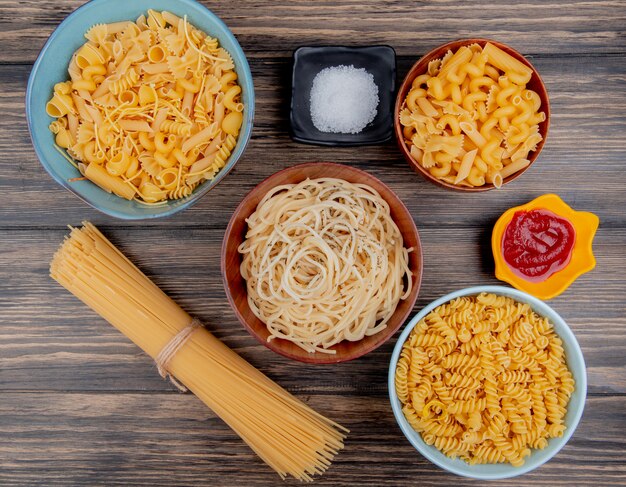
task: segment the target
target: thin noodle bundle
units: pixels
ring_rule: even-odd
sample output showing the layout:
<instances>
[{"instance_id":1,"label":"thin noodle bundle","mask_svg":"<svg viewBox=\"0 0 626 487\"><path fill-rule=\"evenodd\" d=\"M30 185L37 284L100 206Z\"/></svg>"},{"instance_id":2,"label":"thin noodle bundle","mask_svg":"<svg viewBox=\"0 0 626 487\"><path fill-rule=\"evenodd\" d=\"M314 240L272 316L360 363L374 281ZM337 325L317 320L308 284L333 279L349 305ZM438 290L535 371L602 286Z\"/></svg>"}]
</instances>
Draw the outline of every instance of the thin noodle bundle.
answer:
<instances>
[{"instance_id":1,"label":"thin noodle bundle","mask_svg":"<svg viewBox=\"0 0 626 487\"><path fill-rule=\"evenodd\" d=\"M168 371L225 421L258 455L284 479L288 474L303 481L311 481L314 474L321 474L328 468L335 454L342 448L346 429L322 416L294 397L223 344L204 328L197 328L168 364ZM107 320L153 358L182 330L189 326L192 318L167 296L136 267L91 224L85 221L83 229L74 229L55 255L51 264L51 276L67 289Z\"/></svg>"},{"instance_id":2,"label":"thin noodle bundle","mask_svg":"<svg viewBox=\"0 0 626 487\"><path fill-rule=\"evenodd\" d=\"M356 341L379 332L385 328L399 301L410 295L412 284L408 261L409 249L404 248L402 235L392 218L388 203L371 187L332 178L320 178L277 187L268 192L248 220L248 233L238 252L243 254L241 274L247 282L248 302L255 315L267 325L271 338L282 338L293 342L308 352L336 353L330 347L344 340Z\"/></svg>"}]
</instances>

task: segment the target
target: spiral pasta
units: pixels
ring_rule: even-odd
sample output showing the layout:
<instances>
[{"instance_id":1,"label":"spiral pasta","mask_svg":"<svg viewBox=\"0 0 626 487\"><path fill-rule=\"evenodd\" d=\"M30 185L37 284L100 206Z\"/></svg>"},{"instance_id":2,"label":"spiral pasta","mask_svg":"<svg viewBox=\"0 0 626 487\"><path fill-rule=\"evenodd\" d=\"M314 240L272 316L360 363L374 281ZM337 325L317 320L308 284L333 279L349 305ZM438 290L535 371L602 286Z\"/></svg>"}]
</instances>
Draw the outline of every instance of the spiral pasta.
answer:
<instances>
[{"instance_id":1,"label":"spiral pasta","mask_svg":"<svg viewBox=\"0 0 626 487\"><path fill-rule=\"evenodd\" d=\"M428 445L433 445L448 456L461 458L469 463L509 463L520 467L532 450L546 448L549 438L562 436L565 429L564 418L570 397L575 388L574 379L566 364L562 342L547 319L534 313L529 306L507 297L484 293L474 297L458 298L436 308L417 324L403 346L396 369L395 386L406 419ZM442 344L449 345L450 353L440 354Z\"/></svg>"}]
</instances>

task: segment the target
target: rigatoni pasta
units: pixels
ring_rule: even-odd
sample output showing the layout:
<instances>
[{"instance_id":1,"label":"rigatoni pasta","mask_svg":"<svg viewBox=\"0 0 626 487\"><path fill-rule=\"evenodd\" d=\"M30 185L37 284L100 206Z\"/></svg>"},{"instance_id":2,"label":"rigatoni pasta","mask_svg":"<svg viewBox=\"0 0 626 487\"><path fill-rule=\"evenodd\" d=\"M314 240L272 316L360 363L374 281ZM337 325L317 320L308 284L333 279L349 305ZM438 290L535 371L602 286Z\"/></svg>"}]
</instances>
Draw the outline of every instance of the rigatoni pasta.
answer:
<instances>
[{"instance_id":1,"label":"rigatoni pasta","mask_svg":"<svg viewBox=\"0 0 626 487\"><path fill-rule=\"evenodd\" d=\"M487 293L472 297L460 297L436 308L416 325L403 346L395 374L395 386L406 419L427 444L434 446L450 457L458 457L470 463L508 463L520 467L533 448L544 449L550 438L562 436L565 429L564 418L569 400L575 388L574 379L566 364L562 341L555 333L549 320L534 313L528 304L518 302L510 298Z\"/></svg>"},{"instance_id":2,"label":"rigatoni pasta","mask_svg":"<svg viewBox=\"0 0 626 487\"><path fill-rule=\"evenodd\" d=\"M532 75L532 69L491 43L487 43L483 48L477 44L460 47L456 52L448 51L444 57L430 62L427 72L415 78L403 104L400 116L404 141L409 148L412 158L433 176L450 184L472 187L484 186L488 182L499 188L504 179L527 166L529 155L542 140L538 125L547 117L541 109L541 100L538 94L526 86Z\"/></svg>"},{"instance_id":3,"label":"rigatoni pasta","mask_svg":"<svg viewBox=\"0 0 626 487\"><path fill-rule=\"evenodd\" d=\"M190 25L186 19L165 11L150 10L135 21L95 25L85 35L87 42L76 51L69 64L70 81L55 84L53 96L46 106L47 113L57 119L49 125L58 147L67 151L83 175L104 189L124 198L150 203L187 196L203 181L213 179L226 163L235 145L243 120L244 107L233 61L228 52L219 46L218 41Z\"/></svg>"}]
</instances>

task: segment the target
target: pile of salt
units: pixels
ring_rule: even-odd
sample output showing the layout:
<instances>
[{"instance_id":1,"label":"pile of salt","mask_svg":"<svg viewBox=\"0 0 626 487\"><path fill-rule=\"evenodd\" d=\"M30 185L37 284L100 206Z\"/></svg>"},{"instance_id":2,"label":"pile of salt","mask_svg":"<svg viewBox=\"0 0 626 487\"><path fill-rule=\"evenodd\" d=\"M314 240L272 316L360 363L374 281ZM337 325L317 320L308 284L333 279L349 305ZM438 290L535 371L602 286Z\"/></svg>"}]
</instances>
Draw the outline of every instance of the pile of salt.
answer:
<instances>
[{"instance_id":1,"label":"pile of salt","mask_svg":"<svg viewBox=\"0 0 626 487\"><path fill-rule=\"evenodd\" d=\"M351 66L340 65L323 69L314 77L310 98L310 106L311 116L314 126L319 130L323 132L356 134L361 132L375 118L379 101L378 88L372 75L364 69Z\"/></svg>"}]
</instances>

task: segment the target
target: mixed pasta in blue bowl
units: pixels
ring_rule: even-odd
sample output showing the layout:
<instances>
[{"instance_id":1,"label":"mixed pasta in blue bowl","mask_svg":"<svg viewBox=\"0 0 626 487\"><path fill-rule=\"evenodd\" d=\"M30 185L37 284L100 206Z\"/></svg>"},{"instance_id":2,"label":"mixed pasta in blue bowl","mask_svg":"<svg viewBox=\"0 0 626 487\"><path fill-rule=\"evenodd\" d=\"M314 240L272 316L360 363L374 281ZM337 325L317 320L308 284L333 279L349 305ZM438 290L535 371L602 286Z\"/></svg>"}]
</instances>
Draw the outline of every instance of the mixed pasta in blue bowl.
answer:
<instances>
[{"instance_id":1,"label":"mixed pasta in blue bowl","mask_svg":"<svg viewBox=\"0 0 626 487\"><path fill-rule=\"evenodd\" d=\"M69 15L52 35L40 53L30 76L27 92L27 116L34 147L44 167L56 181L96 208L112 216L127 219L139 219L170 215L191 205L223 179L241 156L250 137L254 110L254 94L251 74L244 54L232 33L214 14L194 0L124 2L119 0L94 0Z\"/></svg>"}]
</instances>

